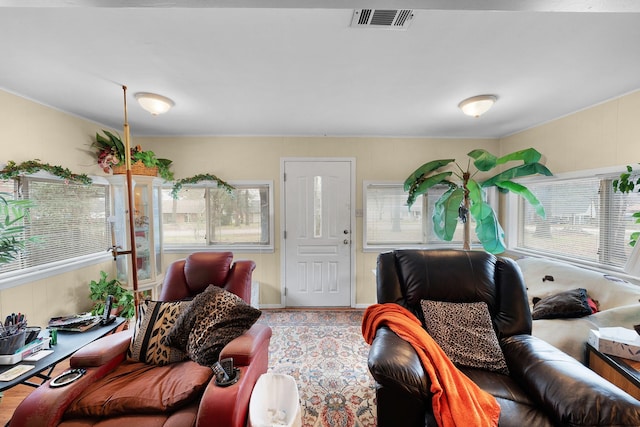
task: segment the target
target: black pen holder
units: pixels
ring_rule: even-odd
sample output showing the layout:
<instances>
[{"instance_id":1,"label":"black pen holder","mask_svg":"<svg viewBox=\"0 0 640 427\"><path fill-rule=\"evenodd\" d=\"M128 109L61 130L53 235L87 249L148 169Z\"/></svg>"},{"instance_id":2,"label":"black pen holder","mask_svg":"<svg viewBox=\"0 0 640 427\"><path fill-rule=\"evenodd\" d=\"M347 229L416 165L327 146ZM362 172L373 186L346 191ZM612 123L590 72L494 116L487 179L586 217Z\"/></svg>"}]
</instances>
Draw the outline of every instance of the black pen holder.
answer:
<instances>
[{"instance_id":1,"label":"black pen holder","mask_svg":"<svg viewBox=\"0 0 640 427\"><path fill-rule=\"evenodd\" d=\"M17 331L16 333L0 338L0 355L9 355L14 354L17 350L25 345L25 335L26 331L24 328Z\"/></svg>"}]
</instances>

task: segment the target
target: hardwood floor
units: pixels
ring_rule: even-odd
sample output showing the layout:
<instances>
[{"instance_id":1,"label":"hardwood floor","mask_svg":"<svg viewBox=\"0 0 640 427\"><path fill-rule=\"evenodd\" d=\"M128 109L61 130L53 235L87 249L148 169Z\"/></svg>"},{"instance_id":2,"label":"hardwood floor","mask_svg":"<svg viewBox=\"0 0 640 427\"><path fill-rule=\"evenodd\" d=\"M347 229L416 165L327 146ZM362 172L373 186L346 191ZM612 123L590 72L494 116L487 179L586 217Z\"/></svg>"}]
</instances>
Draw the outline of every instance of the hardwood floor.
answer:
<instances>
[{"instance_id":1,"label":"hardwood floor","mask_svg":"<svg viewBox=\"0 0 640 427\"><path fill-rule=\"evenodd\" d=\"M5 426L11 418L15 409L23 399L35 389L32 387L24 385L19 385L3 392L3 396L0 402L0 426ZM52 376L55 376L69 368L68 359L59 363L53 371ZM33 377L32 381L38 384L41 380Z\"/></svg>"}]
</instances>

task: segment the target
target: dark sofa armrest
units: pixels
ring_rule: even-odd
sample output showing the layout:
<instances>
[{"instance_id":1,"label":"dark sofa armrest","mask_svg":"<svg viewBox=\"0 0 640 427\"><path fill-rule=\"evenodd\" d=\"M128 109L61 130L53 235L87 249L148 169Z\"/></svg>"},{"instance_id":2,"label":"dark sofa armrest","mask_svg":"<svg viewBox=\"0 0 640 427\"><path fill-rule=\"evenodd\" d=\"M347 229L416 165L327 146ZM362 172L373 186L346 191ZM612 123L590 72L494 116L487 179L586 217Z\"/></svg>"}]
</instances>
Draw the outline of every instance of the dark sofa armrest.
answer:
<instances>
[{"instance_id":1,"label":"dark sofa armrest","mask_svg":"<svg viewBox=\"0 0 640 427\"><path fill-rule=\"evenodd\" d=\"M502 348L512 377L535 399L542 405L548 415L554 420L556 425L591 426L599 425L640 426L640 402L607 381L576 360L541 339L528 335L516 335L501 340Z\"/></svg>"},{"instance_id":2,"label":"dark sofa armrest","mask_svg":"<svg viewBox=\"0 0 640 427\"><path fill-rule=\"evenodd\" d=\"M430 381L421 363L418 355L412 346L387 327L383 326L377 330L371 345L368 360L369 370L376 382L377 412L377 427L389 427L423 425L435 425L435 421L425 422L433 418L431 406Z\"/></svg>"},{"instance_id":3,"label":"dark sofa armrest","mask_svg":"<svg viewBox=\"0 0 640 427\"><path fill-rule=\"evenodd\" d=\"M408 395L420 398L427 398L429 394L430 381L414 348L387 327L381 327L377 331L370 348L368 359L368 367L373 377L380 386L390 387Z\"/></svg>"}]
</instances>

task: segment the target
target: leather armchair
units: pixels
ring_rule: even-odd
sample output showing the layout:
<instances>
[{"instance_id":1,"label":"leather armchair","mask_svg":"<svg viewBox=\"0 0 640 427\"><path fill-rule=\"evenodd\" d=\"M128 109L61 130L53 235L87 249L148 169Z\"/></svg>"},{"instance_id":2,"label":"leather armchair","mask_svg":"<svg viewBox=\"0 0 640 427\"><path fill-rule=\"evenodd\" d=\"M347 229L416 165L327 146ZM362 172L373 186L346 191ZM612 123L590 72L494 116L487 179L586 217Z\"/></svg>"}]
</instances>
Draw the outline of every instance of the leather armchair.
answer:
<instances>
[{"instance_id":1,"label":"leather armchair","mask_svg":"<svg viewBox=\"0 0 640 427\"><path fill-rule=\"evenodd\" d=\"M460 367L461 371L480 387L494 396L501 407L500 426L640 426L640 403L575 360L554 347L531 335L531 315L527 300L526 289L518 265L508 258L499 258L483 251L433 250L399 250L380 254L377 263L377 303L397 303L413 313L425 324L419 300L424 299L452 302L486 302L509 370L508 375L471 368ZM376 383L378 426L436 426L431 405L430 381L413 347L385 326L381 326L376 332L368 358L369 369Z\"/></svg>"},{"instance_id":2,"label":"leather armchair","mask_svg":"<svg viewBox=\"0 0 640 427\"><path fill-rule=\"evenodd\" d=\"M10 423L10 427L29 426L86 426L98 424L102 427L131 425L148 426L200 426L245 427L247 420L250 397L256 381L268 369L268 349L272 332L270 327L256 323L241 336L230 342L221 352L220 358L233 357L234 365L240 370L238 382L228 387L217 387L213 376L206 386L200 398L170 412L143 414L128 414L105 418L71 418L64 412L89 385L98 382L108 374L112 375L126 369L126 354L131 338L131 331L118 332L98 340L76 352L70 359L71 368L86 368L86 374L76 382L60 388L51 388L48 381L29 395L17 408ZM167 270L159 301L174 301L194 296L203 291L211 284L224 288L250 302L251 288L251 276L255 266L254 261L233 261L233 253L201 253L192 253L185 259L173 262ZM171 365L185 364L184 375L190 375L191 369L199 366L190 360ZM140 383L140 395L147 393L148 384Z\"/></svg>"}]
</instances>

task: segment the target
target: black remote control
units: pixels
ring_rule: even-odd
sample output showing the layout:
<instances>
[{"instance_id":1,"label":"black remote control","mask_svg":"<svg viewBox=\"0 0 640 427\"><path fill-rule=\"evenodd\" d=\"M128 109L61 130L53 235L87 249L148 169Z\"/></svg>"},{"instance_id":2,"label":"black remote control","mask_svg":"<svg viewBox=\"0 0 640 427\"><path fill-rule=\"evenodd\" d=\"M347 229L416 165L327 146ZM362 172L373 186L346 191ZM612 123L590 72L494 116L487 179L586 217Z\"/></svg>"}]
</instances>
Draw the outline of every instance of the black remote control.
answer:
<instances>
[{"instance_id":1,"label":"black remote control","mask_svg":"<svg viewBox=\"0 0 640 427\"><path fill-rule=\"evenodd\" d=\"M234 375L234 369L233 358L225 358L220 360L220 363L225 371L229 378L232 378Z\"/></svg>"},{"instance_id":2,"label":"black remote control","mask_svg":"<svg viewBox=\"0 0 640 427\"><path fill-rule=\"evenodd\" d=\"M102 318L100 323L103 325L107 325L115 321L115 316L111 316L111 312L113 301L113 297L112 295L108 295L106 299L105 305Z\"/></svg>"}]
</instances>

